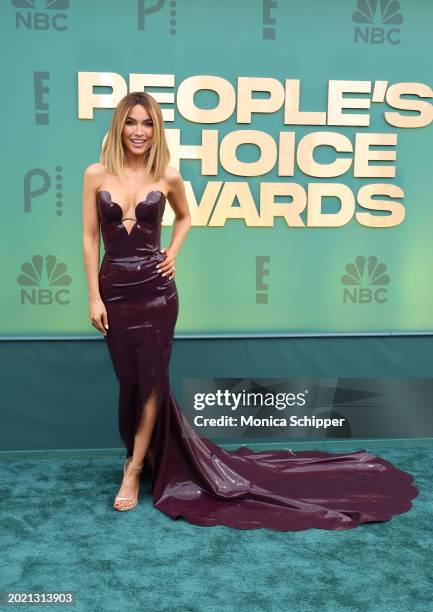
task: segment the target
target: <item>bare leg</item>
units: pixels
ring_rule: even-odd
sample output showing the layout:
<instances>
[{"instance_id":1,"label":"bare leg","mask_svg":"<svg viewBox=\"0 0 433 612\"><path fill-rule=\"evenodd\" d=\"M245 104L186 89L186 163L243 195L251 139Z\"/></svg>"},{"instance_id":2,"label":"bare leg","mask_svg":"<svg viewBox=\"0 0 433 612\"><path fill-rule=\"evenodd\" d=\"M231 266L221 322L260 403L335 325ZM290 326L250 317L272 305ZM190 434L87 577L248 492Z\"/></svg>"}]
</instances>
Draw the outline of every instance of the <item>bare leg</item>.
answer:
<instances>
[{"instance_id":1,"label":"bare leg","mask_svg":"<svg viewBox=\"0 0 433 612\"><path fill-rule=\"evenodd\" d=\"M134 445L132 459L132 463L135 465L141 465L145 458L149 447L156 421L158 405L157 404L157 395L155 387L144 405L140 421L134 440Z\"/></svg>"},{"instance_id":2,"label":"bare leg","mask_svg":"<svg viewBox=\"0 0 433 612\"><path fill-rule=\"evenodd\" d=\"M155 425L156 421L158 405L156 388L154 387L151 394L143 405L140 421L134 439L134 445L133 452L130 463L127 466L118 495L133 498L137 498L139 490L140 473L131 466L137 467L142 465L148 449ZM115 508L126 508L132 504L125 500L121 500L114 503Z\"/></svg>"}]
</instances>

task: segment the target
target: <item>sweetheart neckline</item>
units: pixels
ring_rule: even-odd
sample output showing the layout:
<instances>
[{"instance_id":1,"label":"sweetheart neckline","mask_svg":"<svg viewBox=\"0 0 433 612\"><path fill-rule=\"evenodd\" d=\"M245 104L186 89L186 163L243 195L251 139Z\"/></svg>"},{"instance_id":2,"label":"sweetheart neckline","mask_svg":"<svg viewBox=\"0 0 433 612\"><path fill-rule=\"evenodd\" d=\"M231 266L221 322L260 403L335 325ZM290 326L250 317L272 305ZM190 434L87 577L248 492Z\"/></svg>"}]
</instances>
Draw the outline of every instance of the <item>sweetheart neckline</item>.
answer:
<instances>
[{"instance_id":1,"label":"sweetheart neckline","mask_svg":"<svg viewBox=\"0 0 433 612\"><path fill-rule=\"evenodd\" d=\"M145 198L137 203L134 207L134 213L135 211L139 205L147 201L147 199L151 193L159 193L164 196L165 200L167 196L165 193L160 190L151 190L146 194ZM111 192L107 190L98 190L98 195L101 193L105 193L109 194L110 198L110 201L114 204L115 204L121 209L122 213L122 218L124 215L124 210L122 206L117 202L113 200Z\"/></svg>"},{"instance_id":2,"label":"sweetheart neckline","mask_svg":"<svg viewBox=\"0 0 433 612\"><path fill-rule=\"evenodd\" d=\"M112 199L112 195L110 191L106 190L97 190L98 197L100 193L106 193L109 195L111 203L116 205L120 210L122 215L122 219L120 220L120 224L126 233L129 238L138 224L136 219L129 233L123 221L124 219L128 219L135 220L131 218L125 217L125 213L122 206L117 202ZM160 190L151 190L146 194L145 199L137 203L134 207L134 212L135 214L139 205L145 203L147 199L151 193L159 193L164 196L164 200L167 198L166 194Z\"/></svg>"}]
</instances>

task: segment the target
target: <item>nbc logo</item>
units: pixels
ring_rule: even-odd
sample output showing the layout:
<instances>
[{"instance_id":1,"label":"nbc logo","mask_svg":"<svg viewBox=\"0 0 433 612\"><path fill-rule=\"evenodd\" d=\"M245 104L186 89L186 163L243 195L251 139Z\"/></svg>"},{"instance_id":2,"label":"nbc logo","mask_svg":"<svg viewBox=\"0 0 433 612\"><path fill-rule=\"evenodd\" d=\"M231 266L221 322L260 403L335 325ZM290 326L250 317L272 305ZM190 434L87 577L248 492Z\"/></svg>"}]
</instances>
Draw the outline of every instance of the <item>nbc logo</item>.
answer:
<instances>
[{"instance_id":1,"label":"nbc logo","mask_svg":"<svg viewBox=\"0 0 433 612\"><path fill-rule=\"evenodd\" d=\"M345 268L347 274L341 276L341 282L345 287L343 291L343 302L362 303L369 303L373 302L382 303L387 302L387 289L384 287L390 283L390 276L386 274L387 266L383 263L378 262L378 258L374 256L367 257L359 256L354 261L347 264Z\"/></svg>"},{"instance_id":2,"label":"nbc logo","mask_svg":"<svg viewBox=\"0 0 433 612\"><path fill-rule=\"evenodd\" d=\"M16 11L16 29L24 28L30 30L44 30L53 29L59 31L67 30L66 20L67 15L59 11L63 11L69 8L69 0L12 0L12 5L16 8L21 10Z\"/></svg>"},{"instance_id":3,"label":"nbc logo","mask_svg":"<svg viewBox=\"0 0 433 612\"><path fill-rule=\"evenodd\" d=\"M22 274L17 277L17 281L21 288L20 295L20 304L43 305L49 305L54 304L61 305L65 305L70 303L69 295L70 291L64 288L71 284L72 280L70 276L66 274L67 268L66 264L62 263L57 263L55 255L48 255L44 258L40 255L34 255L31 262L25 262L21 267Z\"/></svg>"},{"instance_id":4,"label":"nbc logo","mask_svg":"<svg viewBox=\"0 0 433 612\"><path fill-rule=\"evenodd\" d=\"M358 0L356 5L357 9L352 16L352 21L356 24L363 24L355 26L354 35L354 42L359 42L377 44L382 44L385 42L394 45L400 44L400 36L401 30L395 26L403 24L403 17L400 12L400 3L396 0Z\"/></svg>"}]
</instances>

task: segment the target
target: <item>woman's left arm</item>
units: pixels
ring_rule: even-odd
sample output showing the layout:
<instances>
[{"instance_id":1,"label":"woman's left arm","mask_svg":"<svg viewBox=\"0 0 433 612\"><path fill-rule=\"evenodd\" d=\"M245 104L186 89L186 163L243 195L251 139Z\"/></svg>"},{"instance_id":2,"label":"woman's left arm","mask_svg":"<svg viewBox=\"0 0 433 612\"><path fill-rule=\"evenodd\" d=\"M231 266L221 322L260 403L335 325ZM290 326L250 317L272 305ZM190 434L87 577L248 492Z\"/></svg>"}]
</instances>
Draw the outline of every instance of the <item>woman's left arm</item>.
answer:
<instances>
[{"instance_id":1,"label":"woman's left arm","mask_svg":"<svg viewBox=\"0 0 433 612\"><path fill-rule=\"evenodd\" d=\"M174 168L170 166L168 178L169 189L167 195L170 204L175 214L175 220L173 226L172 238L168 248L162 248L161 251L166 257L164 261L157 265L157 270L164 276L168 276L170 279L174 277L176 268L175 261L178 252L185 239L191 224L191 219L185 192L184 182L179 172Z\"/></svg>"}]
</instances>

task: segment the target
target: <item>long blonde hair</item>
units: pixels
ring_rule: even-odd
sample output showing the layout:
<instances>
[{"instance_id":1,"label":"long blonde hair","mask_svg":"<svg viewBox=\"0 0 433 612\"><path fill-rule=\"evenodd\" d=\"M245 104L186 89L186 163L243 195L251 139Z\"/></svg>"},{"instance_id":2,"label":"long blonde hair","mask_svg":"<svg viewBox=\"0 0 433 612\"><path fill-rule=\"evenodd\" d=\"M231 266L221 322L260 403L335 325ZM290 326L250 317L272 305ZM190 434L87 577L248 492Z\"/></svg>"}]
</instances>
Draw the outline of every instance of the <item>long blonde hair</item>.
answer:
<instances>
[{"instance_id":1,"label":"long blonde hair","mask_svg":"<svg viewBox=\"0 0 433 612\"><path fill-rule=\"evenodd\" d=\"M125 121L131 108L137 104L142 105L147 111L153 123L154 130L151 145L145 154L145 168L148 173L155 181L159 181L163 175L170 159L170 155L166 139L162 114L159 104L151 95L145 92L131 92L120 100L113 114L110 127L103 141L99 161L104 165L106 170L112 174L123 177L125 154L122 139L122 132Z\"/></svg>"}]
</instances>

